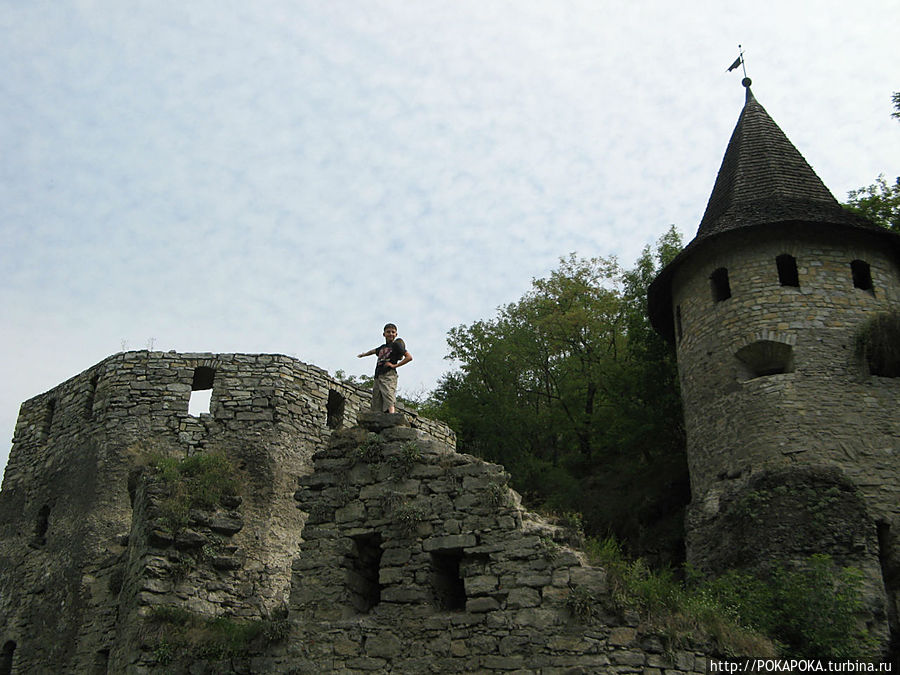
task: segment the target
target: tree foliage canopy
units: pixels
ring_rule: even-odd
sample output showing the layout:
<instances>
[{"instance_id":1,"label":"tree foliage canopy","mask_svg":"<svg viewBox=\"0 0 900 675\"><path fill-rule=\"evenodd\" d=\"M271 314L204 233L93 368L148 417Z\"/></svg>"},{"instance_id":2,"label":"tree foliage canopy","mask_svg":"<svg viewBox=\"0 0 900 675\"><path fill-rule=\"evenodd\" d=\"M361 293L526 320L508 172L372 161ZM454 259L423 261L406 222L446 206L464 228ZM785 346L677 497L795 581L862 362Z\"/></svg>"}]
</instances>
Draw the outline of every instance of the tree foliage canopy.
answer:
<instances>
[{"instance_id":1,"label":"tree foliage canopy","mask_svg":"<svg viewBox=\"0 0 900 675\"><path fill-rule=\"evenodd\" d=\"M854 211L866 217L876 224L900 233L900 176L892 183L885 179L884 174L880 174L873 184L848 192L848 199L845 205ZM892 97L894 109L892 116L900 121L900 92L895 92Z\"/></svg>"},{"instance_id":2,"label":"tree foliage canopy","mask_svg":"<svg viewBox=\"0 0 900 675\"><path fill-rule=\"evenodd\" d=\"M458 433L460 449L504 464L511 474L513 485L531 505L560 513L579 512L589 534L613 533L635 550L672 559L680 537L682 509L687 499L687 470L674 355L670 347L651 329L646 311L646 289L660 268L681 250L681 238L673 228L660 239L654 252L647 246L634 268L625 272L614 258L583 258L570 254L546 278L533 280L531 289L518 301L500 308L494 318L452 328L448 336L449 357L460 366L443 377L433 395L434 414L450 422ZM659 532L675 535L660 544Z\"/></svg>"}]
</instances>

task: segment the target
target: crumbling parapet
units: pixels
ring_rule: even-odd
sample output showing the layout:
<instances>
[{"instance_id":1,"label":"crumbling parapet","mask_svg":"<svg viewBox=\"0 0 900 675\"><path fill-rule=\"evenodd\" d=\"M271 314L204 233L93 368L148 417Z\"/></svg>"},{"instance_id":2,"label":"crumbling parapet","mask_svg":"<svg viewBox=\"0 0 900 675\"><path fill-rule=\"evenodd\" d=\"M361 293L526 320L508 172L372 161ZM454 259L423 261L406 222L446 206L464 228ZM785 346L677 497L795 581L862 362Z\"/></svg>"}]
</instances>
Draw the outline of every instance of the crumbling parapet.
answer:
<instances>
[{"instance_id":1,"label":"crumbling parapet","mask_svg":"<svg viewBox=\"0 0 900 675\"><path fill-rule=\"evenodd\" d=\"M502 467L461 453L403 424L402 416L360 415L360 427L339 431L313 456L314 472L303 477L295 499L308 515L300 553L294 563L289 615L294 629L281 664L297 673L346 672L544 672L705 672L704 654L687 651L665 654L660 644L617 616L607 587L605 570L586 564L584 555L569 546L573 533L524 510Z\"/></svg>"}]
</instances>

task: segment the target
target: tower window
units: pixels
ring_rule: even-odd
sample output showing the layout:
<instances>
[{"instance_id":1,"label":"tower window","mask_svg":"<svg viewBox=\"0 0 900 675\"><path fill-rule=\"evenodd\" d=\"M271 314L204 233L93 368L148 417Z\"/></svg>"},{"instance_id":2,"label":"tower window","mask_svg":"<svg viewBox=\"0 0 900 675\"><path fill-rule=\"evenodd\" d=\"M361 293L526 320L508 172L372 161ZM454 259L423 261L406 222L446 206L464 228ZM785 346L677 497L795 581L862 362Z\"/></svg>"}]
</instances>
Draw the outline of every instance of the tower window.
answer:
<instances>
[{"instance_id":1,"label":"tower window","mask_svg":"<svg viewBox=\"0 0 900 675\"><path fill-rule=\"evenodd\" d=\"M873 286L870 265L864 261L856 259L850 263L854 287L864 290L873 291Z\"/></svg>"},{"instance_id":2,"label":"tower window","mask_svg":"<svg viewBox=\"0 0 900 675\"><path fill-rule=\"evenodd\" d=\"M466 598L464 583L460 575L460 565L463 555L462 550L454 549L450 550L432 552L431 556L432 562L432 576L431 580L434 604L440 609L448 611L465 610Z\"/></svg>"},{"instance_id":3,"label":"tower window","mask_svg":"<svg viewBox=\"0 0 900 675\"><path fill-rule=\"evenodd\" d=\"M352 606L360 613L367 613L380 603L382 589L379 578L382 553L381 537L376 533L357 536L352 538L353 546L346 560L347 572L346 578Z\"/></svg>"},{"instance_id":4,"label":"tower window","mask_svg":"<svg viewBox=\"0 0 900 675\"><path fill-rule=\"evenodd\" d=\"M796 260L794 257L788 254L783 254L776 257L776 263L778 275L780 286L799 287L799 278Z\"/></svg>"},{"instance_id":5,"label":"tower window","mask_svg":"<svg viewBox=\"0 0 900 675\"><path fill-rule=\"evenodd\" d=\"M188 413L193 416L197 416L210 413L211 398L214 379L215 377L215 369L207 366L199 366L194 371L192 382L192 390L189 402Z\"/></svg>"},{"instance_id":6,"label":"tower window","mask_svg":"<svg viewBox=\"0 0 900 675\"><path fill-rule=\"evenodd\" d=\"M334 390L329 390L328 400L326 406L327 417L326 422L327 426L332 429L337 429L341 427L345 410L345 397Z\"/></svg>"},{"instance_id":7,"label":"tower window","mask_svg":"<svg viewBox=\"0 0 900 675\"><path fill-rule=\"evenodd\" d=\"M791 345L769 340L759 340L743 347L734 354L744 367L744 379L751 379L771 375L793 372L793 358Z\"/></svg>"},{"instance_id":8,"label":"tower window","mask_svg":"<svg viewBox=\"0 0 900 675\"><path fill-rule=\"evenodd\" d=\"M727 268L718 268L712 273L710 277L713 301L718 302L723 301L731 297L731 292Z\"/></svg>"}]
</instances>

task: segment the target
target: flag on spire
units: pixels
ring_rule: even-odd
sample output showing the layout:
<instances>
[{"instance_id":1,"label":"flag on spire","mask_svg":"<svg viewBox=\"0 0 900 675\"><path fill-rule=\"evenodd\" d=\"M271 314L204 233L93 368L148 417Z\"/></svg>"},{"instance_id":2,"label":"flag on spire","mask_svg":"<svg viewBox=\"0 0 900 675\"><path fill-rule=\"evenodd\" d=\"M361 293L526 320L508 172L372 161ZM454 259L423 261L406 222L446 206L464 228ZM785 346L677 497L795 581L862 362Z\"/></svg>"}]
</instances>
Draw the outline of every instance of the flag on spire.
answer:
<instances>
[{"instance_id":1,"label":"flag on spire","mask_svg":"<svg viewBox=\"0 0 900 675\"><path fill-rule=\"evenodd\" d=\"M742 63L742 55L740 55L728 68L726 72L730 72L735 69L739 67Z\"/></svg>"}]
</instances>

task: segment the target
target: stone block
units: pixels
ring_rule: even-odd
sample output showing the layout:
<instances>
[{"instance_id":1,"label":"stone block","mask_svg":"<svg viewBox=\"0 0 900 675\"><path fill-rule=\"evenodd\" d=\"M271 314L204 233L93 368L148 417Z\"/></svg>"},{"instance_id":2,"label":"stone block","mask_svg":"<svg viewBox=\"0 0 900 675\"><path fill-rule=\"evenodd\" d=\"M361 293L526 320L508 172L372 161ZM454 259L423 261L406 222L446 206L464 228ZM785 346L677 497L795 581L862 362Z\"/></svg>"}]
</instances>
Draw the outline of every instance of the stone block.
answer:
<instances>
[{"instance_id":1,"label":"stone block","mask_svg":"<svg viewBox=\"0 0 900 675\"><path fill-rule=\"evenodd\" d=\"M476 546L478 542L475 534L460 534L458 535L447 535L428 539L423 542L423 549L427 552L445 550L461 549Z\"/></svg>"},{"instance_id":2,"label":"stone block","mask_svg":"<svg viewBox=\"0 0 900 675\"><path fill-rule=\"evenodd\" d=\"M635 641L637 633L636 629L629 627L615 627L610 632L608 640L609 644L613 646L626 646L631 644Z\"/></svg>"},{"instance_id":3,"label":"stone block","mask_svg":"<svg viewBox=\"0 0 900 675\"><path fill-rule=\"evenodd\" d=\"M509 591L506 605L508 609L515 609L533 607L538 607L541 603L541 595L537 589L525 587L514 588Z\"/></svg>"},{"instance_id":4,"label":"stone block","mask_svg":"<svg viewBox=\"0 0 900 675\"><path fill-rule=\"evenodd\" d=\"M370 411L362 411L358 414L357 423L363 428L376 433L392 427L409 427L409 422L406 416L402 413L382 413Z\"/></svg>"},{"instance_id":5,"label":"stone block","mask_svg":"<svg viewBox=\"0 0 900 675\"><path fill-rule=\"evenodd\" d=\"M499 602L495 599L491 597L478 597L467 600L466 605L466 611L475 614L488 612L496 610L500 608Z\"/></svg>"},{"instance_id":6,"label":"stone block","mask_svg":"<svg viewBox=\"0 0 900 675\"><path fill-rule=\"evenodd\" d=\"M467 596L487 595L497 590L499 581L497 577L493 575L477 575L464 578L465 589Z\"/></svg>"},{"instance_id":7,"label":"stone block","mask_svg":"<svg viewBox=\"0 0 900 675\"><path fill-rule=\"evenodd\" d=\"M210 522L210 528L215 532L230 536L240 531L244 525L243 520L238 517L228 516L214 516Z\"/></svg>"},{"instance_id":8,"label":"stone block","mask_svg":"<svg viewBox=\"0 0 900 675\"><path fill-rule=\"evenodd\" d=\"M378 657L390 659L402 652L403 646L399 638L391 633L385 632L373 636L367 637L365 641L365 651L368 657Z\"/></svg>"}]
</instances>

